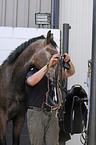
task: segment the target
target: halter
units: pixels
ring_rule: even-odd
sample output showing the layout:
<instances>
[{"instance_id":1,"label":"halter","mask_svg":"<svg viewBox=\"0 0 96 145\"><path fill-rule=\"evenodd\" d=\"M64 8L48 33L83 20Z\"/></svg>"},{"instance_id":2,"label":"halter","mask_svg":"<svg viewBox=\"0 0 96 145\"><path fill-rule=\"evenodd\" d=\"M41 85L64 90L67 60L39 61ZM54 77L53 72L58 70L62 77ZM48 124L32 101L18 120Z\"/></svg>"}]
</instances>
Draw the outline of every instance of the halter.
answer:
<instances>
[{"instance_id":1,"label":"halter","mask_svg":"<svg viewBox=\"0 0 96 145\"><path fill-rule=\"evenodd\" d=\"M49 93L50 89L49 84L49 77L48 80L48 90L46 94L46 103L45 101L42 105L42 107L43 109L45 104L49 109L49 111L58 110L59 110L63 102L64 104L65 102L66 96L62 95L65 93L63 92L67 93L67 90L65 84L66 84L66 80L63 79L62 78L62 69L64 69L64 73L63 76L64 74L66 79L65 70L66 69L68 69L68 71L71 67L68 61L66 66L66 62L64 62L63 58L61 58L65 56L60 56L58 59L57 68L56 66L55 73L55 78L53 82L53 85L56 89L57 102L53 101L50 96ZM49 105L48 102L48 98L50 101L53 105L54 106ZM49 67L49 65L46 66ZM64 82L62 81L64 80Z\"/></svg>"}]
</instances>

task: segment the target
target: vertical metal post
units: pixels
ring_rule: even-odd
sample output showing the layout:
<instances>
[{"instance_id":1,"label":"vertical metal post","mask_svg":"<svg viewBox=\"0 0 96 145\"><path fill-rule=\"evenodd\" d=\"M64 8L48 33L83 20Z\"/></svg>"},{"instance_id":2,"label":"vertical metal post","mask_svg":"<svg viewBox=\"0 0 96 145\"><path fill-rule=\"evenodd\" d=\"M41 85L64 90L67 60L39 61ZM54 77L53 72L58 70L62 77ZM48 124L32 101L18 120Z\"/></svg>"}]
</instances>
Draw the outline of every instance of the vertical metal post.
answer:
<instances>
[{"instance_id":1,"label":"vertical metal post","mask_svg":"<svg viewBox=\"0 0 96 145\"><path fill-rule=\"evenodd\" d=\"M18 25L18 0L17 0L16 7L16 28Z\"/></svg>"},{"instance_id":2,"label":"vertical metal post","mask_svg":"<svg viewBox=\"0 0 96 145\"><path fill-rule=\"evenodd\" d=\"M55 0L53 0L53 27L51 28L55 28Z\"/></svg>"},{"instance_id":3,"label":"vertical metal post","mask_svg":"<svg viewBox=\"0 0 96 145\"><path fill-rule=\"evenodd\" d=\"M61 52L63 55L65 52L68 53L69 39L69 29L72 28L68 25L70 24L63 24L63 44ZM66 145L66 143L60 143L62 144L58 144L61 145ZM66 81L66 87L67 85L67 79ZM65 95L65 94L64 93L64 95Z\"/></svg>"},{"instance_id":4,"label":"vertical metal post","mask_svg":"<svg viewBox=\"0 0 96 145\"><path fill-rule=\"evenodd\" d=\"M59 29L59 0L56 0L55 3L55 28L58 29Z\"/></svg>"},{"instance_id":5,"label":"vertical metal post","mask_svg":"<svg viewBox=\"0 0 96 145\"><path fill-rule=\"evenodd\" d=\"M88 136L88 145L96 145L96 0L93 0L93 28L92 32L93 30L92 35L92 63L91 67L92 67L91 73L92 71L91 76L91 84L90 93L91 91L90 100L90 110L89 121Z\"/></svg>"},{"instance_id":6,"label":"vertical metal post","mask_svg":"<svg viewBox=\"0 0 96 145\"><path fill-rule=\"evenodd\" d=\"M5 16L4 21L4 26L6 26L6 18L7 6L7 0L5 0L5 14L4 18Z\"/></svg>"},{"instance_id":7,"label":"vertical metal post","mask_svg":"<svg viewBox=\"0 0 96 145\"><path fill-rule=\"evenodd\" d=\"M53 28L53 0L51 0L51 21L50 28Z\"/></svg>"},{"instance_id":8,"label":"vertical metal post","mask_svg":"<svg viewBox=\"0 0 96 145\"><path fill-rule=\"evenodd\" d=\"M27 27L29 27L29 22L30 10L30 0L28 0L28 20Z\"/></svg>"},{"instance_id":9,"label":"vertical metal post","mask_svg":"<svg viewBox=\"0 0 96 145\"><path fill-rule=\"evenodd\" d=\"M40 0L39 7L39 14L41 11L41 0Z\"/></svg>"},{"instance_id":10,"label":"vertical metal post","mask_svg":"<svg viewBox=\"0 0 96 145\"><path fill-rule=\"evenodd\" d=\"M63 24L63 41L62 54L66 53L64 52L68 53L69 43L69 29L71 29L71 26L68 24Z\"/></svg>"},{"instance_id":11,"label":"vertical metal post","mask_svg":"<svg viewBox=\"0 0 96 145\"><path fill-rule=\"evenodd\" d=\"M59 27L59 0L54 0L53 9L53 28L54 28L58 29Z\"/></svg>"}]
</instances>

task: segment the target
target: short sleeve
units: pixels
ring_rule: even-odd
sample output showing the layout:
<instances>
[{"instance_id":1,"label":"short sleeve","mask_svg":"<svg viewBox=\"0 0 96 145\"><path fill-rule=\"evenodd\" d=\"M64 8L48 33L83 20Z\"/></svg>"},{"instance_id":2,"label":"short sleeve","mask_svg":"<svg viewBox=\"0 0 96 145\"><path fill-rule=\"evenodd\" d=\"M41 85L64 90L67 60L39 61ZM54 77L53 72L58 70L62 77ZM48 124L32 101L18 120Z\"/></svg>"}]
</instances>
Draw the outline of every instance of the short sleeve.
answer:
<instances>
[{"instance_id":1,"label":"short sleeve","mask_svg":"<svg viewBox=\"0 0 96 145\"><path fill-rule=\"evenodd\" d=\"M28 78L34 74L37 70L35 68L31 68L31 69L26 76L25 80L25 84L27 82L27 78Z\"/></svg>"}]
</instances>

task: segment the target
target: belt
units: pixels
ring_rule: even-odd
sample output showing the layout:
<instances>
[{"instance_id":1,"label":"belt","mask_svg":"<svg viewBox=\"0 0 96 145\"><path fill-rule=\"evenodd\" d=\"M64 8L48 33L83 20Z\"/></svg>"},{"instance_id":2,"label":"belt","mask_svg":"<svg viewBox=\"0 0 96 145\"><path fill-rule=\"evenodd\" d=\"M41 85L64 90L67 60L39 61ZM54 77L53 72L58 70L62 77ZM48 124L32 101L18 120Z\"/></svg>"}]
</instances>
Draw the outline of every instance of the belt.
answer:
<instances>
[{"instance_id":1,"label":"belt","mask_svg":"<svg viewBox=\"0 0 96 145\"><path fill-rule=\"evenodd\" d=\"M28 109L32 109L38 111L42 111L47 115L52 115L52 112L56 113L55 114L55 116L57 116L57 112L51 111L53 112L50 111L46 108L41 108L30 106L28 106Z\"/></svg>"},{"instance_id":2,"label":"belt","mask_svg":"<svg viewBox=\"0 0 96 145\"><path fill-rule=\"evenodd\" d=\"M49 108L44 107L46 108L33 107L34 106L28 106L28 109L32 109L38 111L44 111L45 113L48 112L46 113L50 112L49 113L51 112L52 114L51 108L50 110L50 106Z\"/></svg>"},{"instance_id":3,"label":"belt","mask_svg":"<svg viewBox=\"0 0 96 145\"><path fill-rule=\"evenodd\" d=\"M34 110L41 111L43 109L41 108L30 106L28 106L28 109L33 109Z\"/></svg>"},{"instance_id":4,"label":"belt","mask_svg":"<svg viewBox=\"0 0 96 145\"><path fill-rule=\"evenodd\" d=\"M38 111L51 112L51 111L46 108L42 108L30 106L28 106L28 109L32 109Z\"/></svg>"}]
</instances>

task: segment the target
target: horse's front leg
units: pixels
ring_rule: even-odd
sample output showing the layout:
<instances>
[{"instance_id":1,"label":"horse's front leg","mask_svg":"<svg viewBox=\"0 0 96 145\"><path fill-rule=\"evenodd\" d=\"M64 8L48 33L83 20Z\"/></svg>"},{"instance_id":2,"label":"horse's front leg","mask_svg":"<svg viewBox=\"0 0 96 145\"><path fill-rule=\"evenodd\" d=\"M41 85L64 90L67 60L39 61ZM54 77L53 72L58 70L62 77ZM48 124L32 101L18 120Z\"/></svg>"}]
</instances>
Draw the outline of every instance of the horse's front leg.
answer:
<instances>
[{"instance_id":1,"label":"horse's front leg","mask_svg":"<svg viewBox=\"0 0 96 145\"><path fill-rule=\"evenodd\" d=\"M13 144L11 145L19 145L20 141L20 134L24 124L25 118L25 116L20 116L16 118L13 120L13 134L12 132Z\"/></svg>"},{"instance_id":2,"label":"horse's front leg","mask_svg":"<svg viewBox=\"0 0 96 145\"><path fill-rule=\"evenodd\" d=\"M0 112L0 145L6 145L6 122L5 115L1 113L3 112L1 110Z\"/></svg>"}]
</instances>

